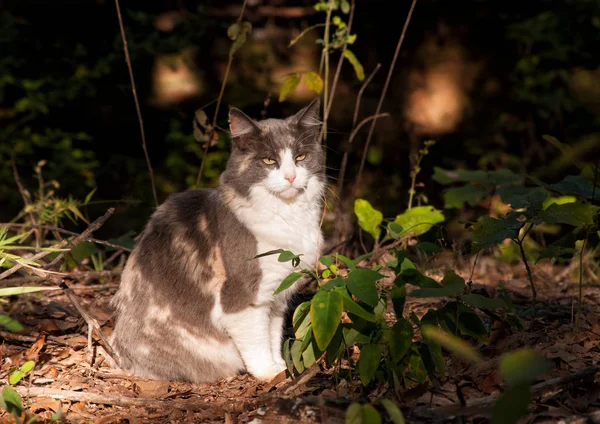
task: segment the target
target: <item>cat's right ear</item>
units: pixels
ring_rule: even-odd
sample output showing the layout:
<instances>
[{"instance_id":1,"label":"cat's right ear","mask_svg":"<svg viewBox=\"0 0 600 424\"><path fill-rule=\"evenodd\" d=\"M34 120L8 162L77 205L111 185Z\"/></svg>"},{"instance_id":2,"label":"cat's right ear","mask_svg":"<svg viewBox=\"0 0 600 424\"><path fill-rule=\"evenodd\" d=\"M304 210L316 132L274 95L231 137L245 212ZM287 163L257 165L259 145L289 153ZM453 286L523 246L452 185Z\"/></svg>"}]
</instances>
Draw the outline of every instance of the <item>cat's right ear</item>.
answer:
<instances>
[{"instance_id":1,"label":"cat's right ear","mask_svg":"<svg viewBox=\"0 0 600 424\"><path fill-rule=\"evenodd\" d=\"M243 150L248 147L248 141L252 139L252 136L256 136L260 134L260 129L254 120L253 120L240 110L236 108L230 108L229 113L229 121L230 135L235 144Z\"/></svg>"}]
</instances>

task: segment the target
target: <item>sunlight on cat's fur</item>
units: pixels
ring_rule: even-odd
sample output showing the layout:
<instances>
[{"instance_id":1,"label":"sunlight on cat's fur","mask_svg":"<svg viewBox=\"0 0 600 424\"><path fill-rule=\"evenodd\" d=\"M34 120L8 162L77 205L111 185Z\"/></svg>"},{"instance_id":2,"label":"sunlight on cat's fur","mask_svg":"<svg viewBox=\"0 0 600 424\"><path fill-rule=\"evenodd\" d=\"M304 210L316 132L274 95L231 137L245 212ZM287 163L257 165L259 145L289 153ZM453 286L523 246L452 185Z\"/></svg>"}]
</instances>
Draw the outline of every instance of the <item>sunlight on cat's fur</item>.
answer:
<instances>
[{"instance_id":1,"label":"sunlight on cat's fur","mask_svg":"<svg viewBox=\"0 0 600 424\"><path fill-rule=\"evenodd\" d=\"M232 108L229 114L232 148L230 157L217 189L195 189L173 195L153 214L126 265L119 290L112 302L115 312L115 326L111 340L121 368L140 377L208 383L245 371L260 379L270 380L286 368L281 352L283 318L290 298L296 290L295 285L274 296L273 292L293 269L290 262L279 262L276 255L247 260L263 252L282 248L301 255L304 263L311 267L316 261L323 241L319 225L325 186L324 157L319 140L319 98L290 118L254 121L238 109Z\"/></svg>"}]
</instances>

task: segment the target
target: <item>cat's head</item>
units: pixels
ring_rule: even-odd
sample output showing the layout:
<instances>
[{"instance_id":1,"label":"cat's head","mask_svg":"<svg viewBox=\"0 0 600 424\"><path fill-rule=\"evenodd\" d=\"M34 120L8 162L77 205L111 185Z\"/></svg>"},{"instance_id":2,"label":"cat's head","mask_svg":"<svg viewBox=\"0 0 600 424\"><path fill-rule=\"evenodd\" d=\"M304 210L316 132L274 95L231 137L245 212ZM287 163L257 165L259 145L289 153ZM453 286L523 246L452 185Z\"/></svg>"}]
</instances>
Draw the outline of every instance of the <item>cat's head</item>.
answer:
<instances>
[{"instance_id":1,"label":"cat's head","mask_svg":"<svg viewBox=\"0 0 600 424\"><path fill-rule=\"evenodd\" d=\"M317 184L322 185L324 180L324 157L319 138L321 123L319 119L320 98L316 98L307 106L294 115L284 119L268 119L257 121L250 118L239 109L231 108L229 112L230 133L232 141L232 151L225 171L220 182L235 189L239 194L247 196L253 187L261 187L274 195L287 200L291 200L304 193Z\"/></svg>"}]
</instances>

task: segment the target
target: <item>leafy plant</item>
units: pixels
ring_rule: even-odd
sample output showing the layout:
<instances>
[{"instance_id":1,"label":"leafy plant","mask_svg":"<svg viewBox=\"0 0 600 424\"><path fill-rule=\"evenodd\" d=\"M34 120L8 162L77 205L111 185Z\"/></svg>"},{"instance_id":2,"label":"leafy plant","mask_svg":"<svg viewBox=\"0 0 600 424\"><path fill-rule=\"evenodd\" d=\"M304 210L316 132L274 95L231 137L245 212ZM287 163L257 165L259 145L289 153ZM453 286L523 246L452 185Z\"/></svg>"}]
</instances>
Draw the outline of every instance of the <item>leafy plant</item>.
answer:
<instances>
[{"instance_id":1,"label":"leafy plant","mask_svg":"<svg viewBox=\"0 0 600 424\"><path fill-rule=\"evenodd\" d=\"M383 226L382 214L363 199L357 199L355 208L361 227L376 239L390 239L390 243L381 245L381 250L389 252L394 258L384 266L375 264L372 253L353 259L339 254L320 257L321 270L302 267L301 255L282 249L266 252L256 256L277 255L280 262L289 262L298 269L286 277L274 293L281 293L303 276L313 279L318 287L313 299L298 305L293 316L294 337L284 343L284 355L290 373L301 372L323 356L328 364L335 366L338 373L350 374L356 370L363 386L368 386L375 381L393 381L396 390L444 375L445 369L440 342L424 330L430 327L444 329L450 333L482 341L487 340L488 330L477 314L475 309L492 310L506 316L514 311L501 299L493 299L470 292L463 278L453 273L447 273L441 283L423 274L409 257L419 251L433 253L442 251L438 246L427 242L417 243L404 249L398 247L399 235L409 238L409 234L424 234L444 218L440 212L426 206L428 212L415 207ZM414 286L411 297L445 297L451 300L439 310L431 310L420 319L413 313L405 317L404 306L407 294L407 286ZM353 346L361 352L357 360L352 354ZM387 304L393 304L393 316L388 315ZM410 223L406 232L398 222ZM394 277L391 284L384 281L390 274ZM350 368L342 368L342 362L350 364ZM413 340L420 332L421 340ZM383 228L387 235L382 238Z\"/></svg>"},{"instance_id":2,"label":"leafy plant","mask_svg":"<svg viewBox=\"0 0 600 424\"><path fill-rule=\"evenodd\" d=\"M498 217L482 216L468 226L471 232L472 248L473 252L493 248L507 239L513 241L518 248L529 279L534 305L537 295L533 275L525 249L526 238L536 228L545 225L561 225L571 227L566 235L550 244L538 254L536 261L551 258L559 259L575 252L575 241L585 239L589 232L597 229L600 208L592 203L599 187L589 180L581 176L567 176L555 184L547 184L533 177L529 177L533 185L525 185L521 177L506 169L491 171L475 170L446 170L435 167L433 179L442 185L461 184L445 191L444 196L447 207L461 207L466 204L476 205L485 197L497 193L505 204L510 206L509 211Z\"/></svg>"},{"instance_id":3,"label":"leafy plant","mask_svg":"<svg viewBox=\"0 0 600 424\"><path fill-rule=\"evenodd\" d=\"M323 92L323 136L326 140L327 130L328 107L331 95L329 83L330 79L330 55L335 51L341 51L342 57L351 64L359 81L365 80L364 68L356 56L348 47L356 42L357 34L350 34L348 23L339 15L333 13L340 10L343 15L348 15L352 9L348 0L318 0L314 6L316 11L325 13L325 22L311 26L300 33L289 45L293 45L309 31L319 27L324 27L323 38L316 39L316 43L322 45L321 61L318 73L313 71L297 72L290 73L283 81L280 89L279 102L284 101L300 84L302 77L307 88L319 95Z\"/></svg>"}]
</instances>

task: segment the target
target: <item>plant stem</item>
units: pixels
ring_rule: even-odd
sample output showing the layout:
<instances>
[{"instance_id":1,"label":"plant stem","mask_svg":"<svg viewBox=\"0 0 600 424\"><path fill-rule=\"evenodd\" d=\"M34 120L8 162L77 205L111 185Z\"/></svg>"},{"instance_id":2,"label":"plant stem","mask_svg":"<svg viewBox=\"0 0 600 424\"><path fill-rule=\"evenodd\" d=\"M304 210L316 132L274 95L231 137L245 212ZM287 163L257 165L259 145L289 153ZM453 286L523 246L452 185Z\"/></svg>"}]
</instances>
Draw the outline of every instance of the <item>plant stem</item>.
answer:
<instances>
[{"instance_id":1,"label":"plant stem","mask_svg":"<svg viewBox=\"0 0 600 424\"><path fill-rule=\"evenodd\" d=\"M578 293L578 304L576 316L575 331L579 331L581 321L582 303L582 290L583 268L583 256L586 243L589 233L589 225L586 229L586 234L583 240L582 245L579 256L579 271L578 275L579 279L578 284L579 282Z\"/></svg>"},{"instance_id":2,"label":"plant stem","mask_svg":"<svg viewBox=\"0 0 600 424\"><path fill-rule=\"evenodd\" d=\"M323 93L323 101L324 105L323 112L322 136L324 145L326 145L327 129L328 102L329 78L329 42L330 36L331 16L333 8L333 0L330 0L326 16L325 29L323 43L324 74L323 79L324 84Z\"/></svg>"},{"instance_id":3,"label":"plant stem","mask_svg":"<svg viewBox=\"0 0 600 424\"><path fill-rule=\"evenodd\" d=\"M349 138L347 146L344 153L338 176L337 190L337 194L338 200L341 204L342 195L341 195L343 186L350 148L353 138ZM374 76L381 66L379 62L375 68L367 78L361 87L358 93L356 101L352 127L356 129L356 123L358 118L358 114L363 93L369 83L370 83ZM353 129L353 134L355 131Z\"/></svg>"},{"instance_id":4,"label":"plant stem","mask_svg":"<svg viewBox=\"0 0 600 424\"><path fill-rule=\"evenodd\" d=\"M223 97L224 91L228 78L232 64L234 54L229 54L228 62L218 98L216 107L212 123L212 128L209 135L209 139L204 149L202 158L199 170L197 177L195 186L199 187L200 182L205 164L208 151L216 129L217 120L221 102ZM245 11L247 0L244 0L242 6L240 13L236 22L238 26L239 26L243 18Z\"/></svg>"},{"instance_id":5,"label":"plant stem","mask_svg":"<svg viewBox=\"0 0 600 424\"><path fill-rule=\"evenodd\" d=\"M399 39L396 48L381 95L374 115L379 115L392 77L401 46L405 37L406 33L412 14L418 0L413 0L406 19ZM354 190L355 194L360 185L362 174L364 167L368 149L374 130L376 122L375 118L371 124L363 152Z\"/></svg>"},{"instance_id":6,"label":"plant stem","mask_svg":"<svg viewBox=\"0 0 600 424\"><path fill-rule=\"evenodd\" d=\"M158 208L159 204L155 184L153 170L148 153L142 116L136 89L133 71L129 53L128 46L120 9L119 0L115 0L117 15L122 39L126 62L128 68L137 115L141 134L142 145L149 172L151 186L155 204Z\"/></svg>"},{"instance_id":7,"label":"plant stem","mask_svg":"<svg viewBox=\"0 0 600 424\"><path fill-rule=\"evenodd\" d=\"M535 315L535 309L537 297L537 294L533 278L532 272L529 265L523 246L523 241L526 235L525 234L522 239L512 239L519 247L522 259L525 266L532 293L532 300L534 313Z\"/></svg>"}]
</instances>

